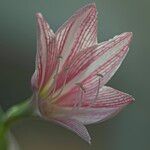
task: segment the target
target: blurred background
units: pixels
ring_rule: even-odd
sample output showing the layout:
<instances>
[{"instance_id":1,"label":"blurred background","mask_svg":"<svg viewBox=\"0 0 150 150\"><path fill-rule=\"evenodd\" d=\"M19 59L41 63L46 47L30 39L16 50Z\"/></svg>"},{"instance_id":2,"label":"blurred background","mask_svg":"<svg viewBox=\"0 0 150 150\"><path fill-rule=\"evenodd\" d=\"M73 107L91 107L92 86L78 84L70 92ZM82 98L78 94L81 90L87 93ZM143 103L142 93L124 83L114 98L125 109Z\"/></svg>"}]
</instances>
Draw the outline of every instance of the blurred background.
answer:
<instances>
[{"instance_id":1,"label":"blurred background","mask_svg":"<svg viewBox=\"0 0 150 150\"><path fill-rule=\"evenodd\" d=\"M16 138L22 150L93 150L139 150L143 149L146 150L150 149L150 101L149 97L150 71L148 66L150 65L150 48L149 44L150 24L149 16L150 12L150 1L148 0L99 0L94 0L97 6L99 23L98 28L98 35L99 43L125 31L132 31L134 35L130 50L126 58L121 67L108 84L109 85L115 88L131 94L135 97L136 101L135 103L127 107L116 117L103 123L87 126L92 137L92 145L89 145L73 133L52 123L50 123L36 119L29 119L19 122L12 128L12 132ZM41 12L45 17L54 31L69 17L73 14L74 11L92 1L90 0L38 0L12 0L0 0L0 103L5 110L11 106L25 99L31 95L30 80L32 74L34 70L34 65L36 49L36 31L35 12Z\"/></svg>"}]
</instances>

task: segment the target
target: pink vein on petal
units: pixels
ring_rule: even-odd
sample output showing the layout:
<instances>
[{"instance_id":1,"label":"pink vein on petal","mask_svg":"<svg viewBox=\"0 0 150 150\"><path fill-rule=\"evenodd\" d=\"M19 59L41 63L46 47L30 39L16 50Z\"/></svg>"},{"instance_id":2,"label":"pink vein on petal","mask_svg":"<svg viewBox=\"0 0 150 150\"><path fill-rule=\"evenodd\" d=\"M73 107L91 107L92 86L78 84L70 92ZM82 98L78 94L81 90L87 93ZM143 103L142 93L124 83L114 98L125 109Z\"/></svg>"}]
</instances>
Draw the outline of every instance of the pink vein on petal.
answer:
<instances>
[{"instance_id":1,"label":"pink vein on petal","mask_svg":"<svg viewBox=\"0 0 150 150\"><path fill-rule=\"evenodd\" d=\"M56 46L55 34L53 32L50 28L48 24L43 17L42 14L38 13L36 14L37 20L38 36L37 47L36 64L36 71L34 75L33 76L33 80L35 80L36 77L38 79L36 79L38 83L35 84L40 88L47 82L50 77L56 66L57 61L56 58L58 52ZM33 84L35 82L33 81L32 81Z\"/></svg>"},{"instance_id":2,"label":"pink vein on petal","mask_svg":"<svg viewBox=\"0 0 150 150\"><path fill-rule=\"evenodd\" d=\"M84 82L82 83L87 84L90 80L94 81L94 78L98 77L95 75L98 73L103 74L104 77L103 82L104 82L103 86L106 82L106 76L108 80L113 75L120 65L128 51L128 46L130 42L132 34L128 33L124 33L120 35L119 35L108 41L103 44L101 44L97 46L96 45L86 49L86 50L77 55L70 64L71 68L69 71L67 80L68 84L66 86L64 90L64 93L68 92L68 90L72 89L75 85L75 83L80 82ZM59 88L62 86L63 80L63 74L59 73L61 74L58 77L57 88ZM105 83L104 81L105 78Z\"/></svg>"},{"instance_id":3,"label":"pink vein on petal","mask_svg":"<svg viewBox=\"0 0 150 150\"><path fill-rule=\"evenodd\" d=\"M83 139L89 143L89 144L91 143L91 139L89 134L85 126L80 122L74 119L66 118L53 118L52 121L53 121L70 130L74 132L78 135Z\"/></svg>"},{"instance_id":4,"label":"pink vein on petal","mask_svg":"<svg viewBox=\"0 0 150 150\"><path fill-rule=\"evenodd\" d=\"M79 93L78 92L74 92L74 94L64 97L59 101L57 101L57 105L58 109L56 111L55 115L58 116L61 114L63 116L68 116L73 119L75 119L85 124L89 124L97 122L101 122L114 116L115 115L127 105L134 101L133 97L127 94L117 90L110 87L105 86L103 87L102 87L97 98L96 102L91 105L91 101L88 99L90 98L94 98L95 96L92 92L90 97L89 96L89 95L85 93L84 99L80 108L79 108L74 111L73 109L75 102L77 93L78 95Z\"/></svg>"},{"instance_id":5,"label":"pink vein on petal","mask_svg":"<svg viewBox=\"0 0 150 150\"><path fill-rule=\"evenodd\" d=\"M97 43L97 13L96 8L94 4L90 5L89 5L77 11L73 16L69 18L67 22L60 27L56 33L57 41L57 45L60 52L60 54L63 58L60 68L62 68L62 66L70 60L71 60L74 55L81 50L90 46Z\"/></svg>"}]
</instances>

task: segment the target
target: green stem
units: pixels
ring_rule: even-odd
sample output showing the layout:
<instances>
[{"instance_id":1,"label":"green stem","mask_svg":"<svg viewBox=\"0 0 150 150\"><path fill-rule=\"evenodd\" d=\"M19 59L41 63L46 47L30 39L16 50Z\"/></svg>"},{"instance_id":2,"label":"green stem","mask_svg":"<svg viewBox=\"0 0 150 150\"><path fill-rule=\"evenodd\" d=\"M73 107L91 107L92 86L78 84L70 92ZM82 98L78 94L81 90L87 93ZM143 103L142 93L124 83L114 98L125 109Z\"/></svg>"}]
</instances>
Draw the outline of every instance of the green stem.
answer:
<instances>
[{"instance_id":1,"label":"green stem","mask_svg":"<svg viewBox=\"0 0 150 150\"><path fill-rule=\"evenodd\" d=\"M5 115L4 120L6 128L7 127L11 126L12 124L13 123L21 119L31 116L33 112L33 105L30 99L27 99L27 100L23 102L20 104L18 104L14 106L9 109L8 110Z\"/></svg>"},{"instance_id":2,"label":"green stem","mask_svg":"<svg viewBox=\"0 0 150 150\"><path fill-rule=\"evenodd\" d=\"M8 143L6 135L7 134L7 130L4 125L4 124L1 123L0 126L0 150L7 150Z\"/></svg>"},{"instance_id":3,"label":"green stem","mask_svg":"<svg viewBox=\"0 0 150 150\"><path fill-rule=\"evenodd\" d=\"M7 136L8 130L9 132L11 125L12 127L12 124L19 120L32 116L32 115L34 111L33 105L34 106L31 100L31 98L26 100L20 104L15 105L8 109L8 110L4 113L1 108L0 111L0 150L7 150L8 141Z\"/></svg>"}]
</instances>

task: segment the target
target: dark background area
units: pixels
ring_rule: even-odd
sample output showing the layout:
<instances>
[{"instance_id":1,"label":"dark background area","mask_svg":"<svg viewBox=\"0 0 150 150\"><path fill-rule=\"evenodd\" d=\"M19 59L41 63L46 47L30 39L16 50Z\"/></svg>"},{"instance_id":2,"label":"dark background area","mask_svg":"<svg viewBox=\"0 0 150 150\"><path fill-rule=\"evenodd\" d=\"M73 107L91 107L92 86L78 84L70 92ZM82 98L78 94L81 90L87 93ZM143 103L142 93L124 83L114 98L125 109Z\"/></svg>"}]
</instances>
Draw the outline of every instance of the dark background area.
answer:
<instances>
[{"instance_id":1,"label":"dark background area","mask_svg":"<svg viewBox=\"0 0 150 150\"><path fill-rule=\"evenodd\" d=\"M52 123L50 123L36 119L29 119L19 122L12 128L12 132L23 150L78 150L94 150L98 149L103 150L146 150L150 149L150 102L149 98L150 68L150 48L149 44L150 26L150 21L149 17L150 11L150 0L94 0L97 6L99 23L98 28L98 35L99 43L125 31L132 31L134 35L130 50L126 58L121 67L108 84L113 87L133 95L137 101L135 103L127 107L116 117L110 120L100 124L87 126L92 137L92 144L90 146L73 133ZM31 95L32 93L30 86L30 79L34 69L34 65L36 49L36 31L35 12L41 12L48 21L50 25L55 31L66 19L72 15L74 11L88 3L94 1L78 0L29 0L24 1L22 0L0 0L0 103L5 110L14 104L22 101Z\"/></svg>"}]
</instances>

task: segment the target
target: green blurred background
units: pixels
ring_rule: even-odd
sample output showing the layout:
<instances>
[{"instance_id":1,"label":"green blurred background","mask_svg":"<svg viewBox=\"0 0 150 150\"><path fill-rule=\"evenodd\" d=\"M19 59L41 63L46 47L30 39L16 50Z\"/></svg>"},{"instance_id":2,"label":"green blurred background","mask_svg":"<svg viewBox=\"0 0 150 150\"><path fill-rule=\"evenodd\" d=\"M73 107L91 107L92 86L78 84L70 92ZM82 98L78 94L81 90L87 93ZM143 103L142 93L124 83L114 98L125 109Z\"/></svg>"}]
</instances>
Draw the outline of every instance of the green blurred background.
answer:
<instances>
[{"instance_id":1,"label":"green blurred background","mask_svg":"<svg viewBox=\"0 0 150 150\"><path fill-rule=\"evenodd\" d=\"M135 97L136 101L135 103L127 107L116 117L110 120L100 124L87 126L92 137L92 144L90 146L73 133L52 123L48 123L37 119L28 119L17 123L12 129L13 133L21 146L22 150L93 150L150 150L150 116L149 83L150 70L148 69L150 65L150 49L149 45L150 23L149 17L150 13L150 0L95 0L99 14L98 16L99 22L99 31L98 35L99 41L103 41L123 32L128 31L132 31L134 35L132 43L130 47L130 52L117 73L108 84L116 88L131 94ZM74 11L88 3L94 1L80 0L4 0L0 0L0 103L5 110L12 105L17 103L31 95L30 80L32 74L34 70L34 65L36 49L36 31L35 12L42 12L47 19L54 31L70 16L72 15Z\"/></svg>"}]
</instances>

